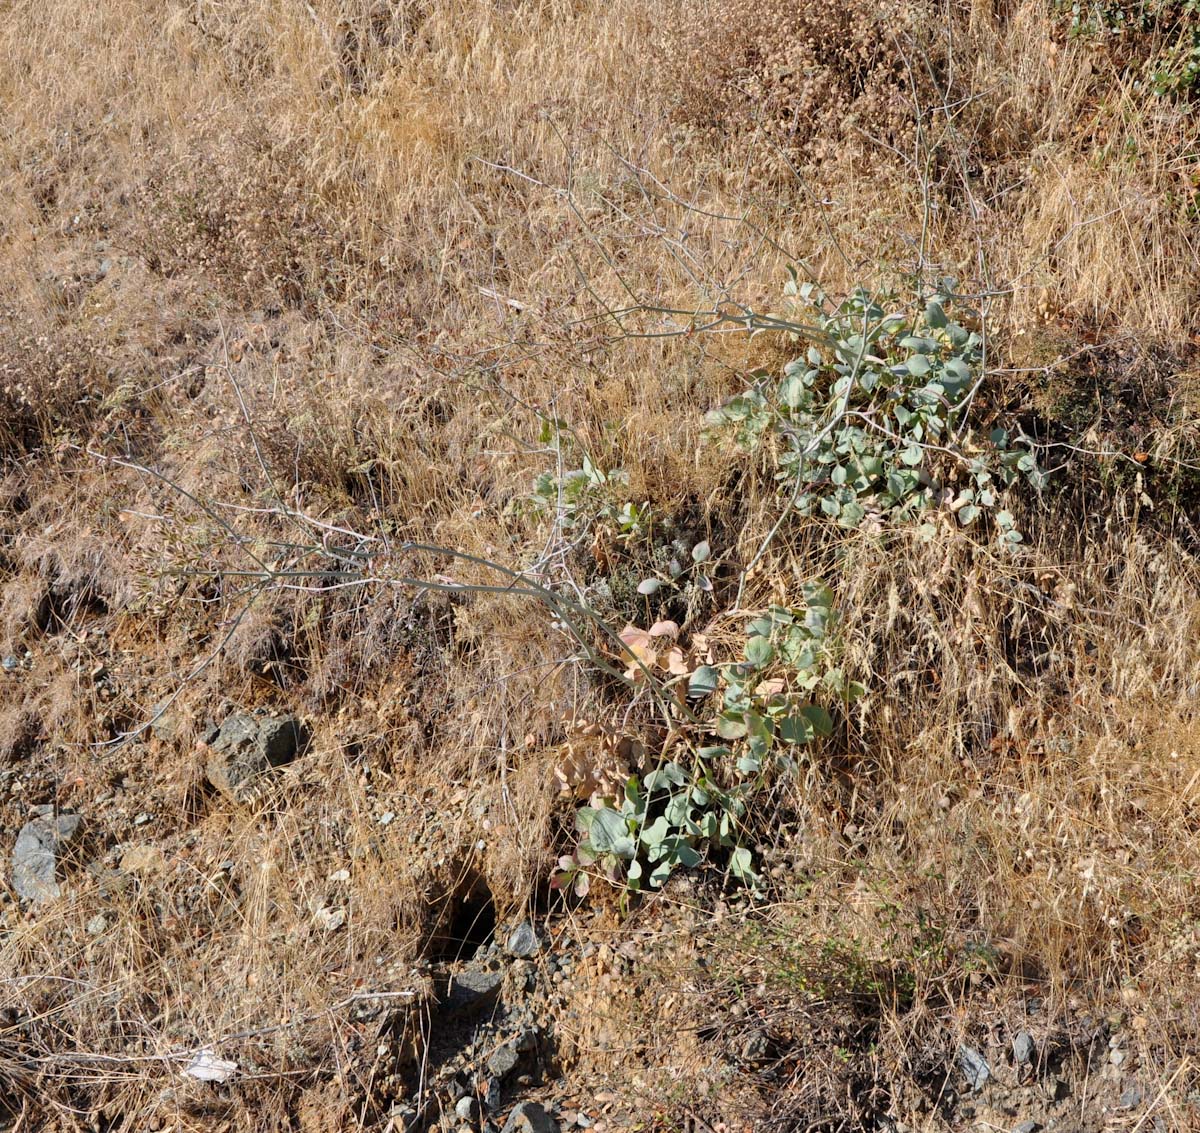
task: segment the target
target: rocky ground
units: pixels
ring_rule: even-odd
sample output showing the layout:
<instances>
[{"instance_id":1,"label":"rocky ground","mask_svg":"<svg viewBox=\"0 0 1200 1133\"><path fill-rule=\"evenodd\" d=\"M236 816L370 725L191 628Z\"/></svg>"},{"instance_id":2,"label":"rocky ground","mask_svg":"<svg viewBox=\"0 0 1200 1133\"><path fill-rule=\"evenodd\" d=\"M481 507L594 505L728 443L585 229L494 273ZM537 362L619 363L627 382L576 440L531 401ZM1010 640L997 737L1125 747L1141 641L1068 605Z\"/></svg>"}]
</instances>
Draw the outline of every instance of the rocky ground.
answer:
<instances>
[{"instance_id":1,"label":"rocky ground","mask_svg":"<svg viewBox=\"0 0 1200 1133\"><path fill-rule=\"evenodd\" d=\"M726 892L712 873L676 879L663 894L626 909L557 907L526 918L499 921L491 893L474 881L453 894L453 922L409 965L391 965L368 984L359 979L341 1004L347 1065L325 1085L341 1099L294 1115L301 1129L351 1127L491 1133L687 1128L697 1133L758 1129L997 1130L1021 1133L1182 1128L1161 1104L1165 1092L1143 1061L1147 1020L1133 1009L1092 1016L1078 1004L1051 1005L998 954L979 948L961 987L945 990L939 1019L907 1020L894 973L828 974L824 985L778 930L770 903L745 892ZM64 809L29 799L20 783L37 783L37 764L7 768L9 842L9 900L0 913L7 934L36 921L40 911L86 895L85 959L118 930L130 891L152 892L199 843L148 797L121 786ZM286 779L306 762L309 731L304 722L283 713L231 713L198 741L206 778L199 794L241 807L286 806ZM270 1026L173 1051L141 1129L229 1128L239 1090L274 1071L261 1039ZM53 1120L25 1093L52 1062L28 1043L30 1021L10 1003L0 1033L0 1065L9 1070L7 1131ZM355 862L329 873L309 904L310 931L327 942L351 934L356 913ZM891 1012L908 1026L914 1047L907 1081L890 1081L875 1052ZM201 886L239 887L247 862L219 861ZM374 820L386 827L415 821L380 802ZM778 853L776 878L801 876L800 858ZM7 680L28 672L28 659L6 658ZM170 706L163 704L152 728L169 729Z\"/></svg>"}]
</instances>

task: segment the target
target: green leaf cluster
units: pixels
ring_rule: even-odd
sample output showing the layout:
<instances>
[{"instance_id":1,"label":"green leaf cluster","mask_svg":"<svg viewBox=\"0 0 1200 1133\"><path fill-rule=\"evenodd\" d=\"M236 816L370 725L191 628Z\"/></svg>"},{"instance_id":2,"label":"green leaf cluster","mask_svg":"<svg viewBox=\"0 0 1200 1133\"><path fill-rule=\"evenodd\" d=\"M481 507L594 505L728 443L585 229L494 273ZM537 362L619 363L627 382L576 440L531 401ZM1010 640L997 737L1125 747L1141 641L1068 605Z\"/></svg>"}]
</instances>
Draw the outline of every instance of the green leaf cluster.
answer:
<instances>
[{"instance_id":1,"label":"green leaf cluster","mask_svg":"<svg viewBox=\"0 0 1200 1133\"><path fill-rule=\"evenodd\" d=\"M1000 506L1001 491L1022 476L1039 489L1045 480L1025 439L999 430L983 446L963 442L967 417L982 377L983 341L976 312L959 311L952 280L942 280L942 289L924 300L904 303L894 294L876 295L859 286L836 307L813 283L799 283L794 275L785 289L787 301L804 317L779 324L806 327L807 350L785 366L781 378L759 371L753 385L708 415L709 436L731 435L741 447L754 451L773 437L777 480L802 515L821 515L844 527L857 528L869 518L894 520L914 517L935 506L948 506L965 527L992 513L1000 542L1010 544L1020 540L1009 512Z\"/></svg>"}]
</instances>

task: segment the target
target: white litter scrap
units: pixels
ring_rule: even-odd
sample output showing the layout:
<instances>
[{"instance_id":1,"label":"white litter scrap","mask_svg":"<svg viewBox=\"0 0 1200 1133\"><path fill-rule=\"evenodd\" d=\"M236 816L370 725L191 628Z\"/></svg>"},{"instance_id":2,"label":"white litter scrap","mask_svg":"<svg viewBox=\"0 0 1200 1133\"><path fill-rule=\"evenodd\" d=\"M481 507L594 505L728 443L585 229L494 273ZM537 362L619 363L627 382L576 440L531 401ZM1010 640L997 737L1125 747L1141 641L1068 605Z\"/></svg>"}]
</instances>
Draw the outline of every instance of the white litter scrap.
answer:
<instances>
[{"instance_id":1,"label":"white litter scrap","mask_svg":"<svg viewBox=\"0 0 1200 1133\"><path fill-rule=\"evenodd\" d=\"M202 1050L194 1056L183 1072L188 1075L202 1081L221 1083L226 1082L238 1069L237 1063L218 1058L211 1050Z\"/></svg>"}]
</instances>

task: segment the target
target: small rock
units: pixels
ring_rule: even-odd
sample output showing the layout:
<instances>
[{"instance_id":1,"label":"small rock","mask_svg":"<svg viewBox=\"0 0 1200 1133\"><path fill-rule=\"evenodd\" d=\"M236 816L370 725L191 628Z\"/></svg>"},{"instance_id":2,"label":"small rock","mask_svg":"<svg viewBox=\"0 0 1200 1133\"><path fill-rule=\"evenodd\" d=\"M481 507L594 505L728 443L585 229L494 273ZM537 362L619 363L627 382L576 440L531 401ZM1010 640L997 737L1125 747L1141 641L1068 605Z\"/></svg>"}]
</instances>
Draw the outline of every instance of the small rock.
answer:
<instances>
[{"instance_id":1,"label":"small rock","mask_svg":"<svg viewBox=\"0 0 1200 1133\"><path fill-rule=\"evenodd\" d=\"M60 897L61 889L56 878L58 860L79 834L82 817L76 814L55 814L53 806L43 805L33 808L33 817L19 831L12 854L12 884L19 898L31 903L39 903Z\"/></svg>"},{"instance_id":2,"label":"small rock","mask_svg":"<svg viewBox=\"0 0 1200 1133\"><path fill-rule=\"evenodd\" d=\"M422 1127L423 1122L417 1110L410 1105L401 1103L392 1106L388 1116L394 1129L402 1133L410 1133Z\"/></svg>"},{"instance_id":3,"label":"small rock","mask_svg":"<svg viewBox=\"0 0 1200 1133\"><path fill-rule=\"evenodd\" d=\"M153 816L147 812L143 812L136 815L134 819L134 826L140 826L145 825L152 821Z\"/></svg>"},{"instance_id":4,"label":"small rock","mask_svg":"<svg viewBox=\"0 0 1200 1133\"><path fill-rule=\"evenodd\" d=\"M503 1128L503 1133L559 1133L559 1126L557 1121L549 1115L541 1105L535 1102L524 1102L514 1108Z\"/></svg>"},{"instance_id":5,"label":"small rock","mask_svg":"<svg viewBox=\"0 0 1200 1133\"><path fill-rule=\"evenodd\" d=\"M1014 1062L1018 1067L1027 1065L1032 1062L1035 1050L1035 1045L1031 1036L1026 1032L1021 1031L1012 1039L1012 1050Z\"/></svg>"},{"instance_id":6,"label":"small rock","mask_svg":"<svg viewBox=\"0 0 1200 1133\"><path fill-rule=\"evenodd\" d=\"M537 1043L538 1031L536 1027L523 1030L518 1034L513 1044L517 1051L526 1052L534 1050Z\"/></svg>"},{"instance_id":7,"label":"small rock","mask_svg":"<svg viewBox=\"0 0 1200 1133\"><path fill-rule=\"evenodd\" d=\"M488 1059L487 1066L489 1073L502 1080L514 1070L519 1060L519 1055L512 1045L506 1044L497 1049Z\"/></svg>"},{"instance_id":8,"label":"small rock","mask_svg":"<svg viewBox=\"0 0 1200 1133\"><path fill-rule=\"evenodd\" d=\"M977 1091L981 1089L991 1076L990 1069L983 1055L973 1048L964 1045L959 1047L959 1067L973 1090Z\"/></svg>"},{"instance_id":9,"label":"small rock","mask_svg":"<svg viewBox=\"0 0 1200 1133\"><path fill-rule=\"evenodd\" d=\"M96 914L87 923L85 927L88 934L94 936L101 936L108 930L108 922L104 914Z\"/></svg>"},{"instance_id":10,"label":"small rock","mask_svg":"<svg viewBox=\"0 0 1200 1133\"><path fill-rule=\"evenodd\" d=\"M473 1097L468 1095L459 1099L455 1107L455 1113L460 1120L468 1122L477 1122L482 1114L478 1101Z\"/></svg>"},{"instance_id":11,"label":"small rock","mask_svg":"<svg viewBox=\"0 0 1200 1133\"><path fill-rule=\"evenodd\" d=\"M1128 1055L1126 1051L1119 1049L1114 1049L1110 1051L1109 1060L1112 1065L1119 1068L1126 1062Z\"/></svg>"},{"instance_id":12,"label":"small rock","mask_svg":"<svg viewBox=\"0 0 1200 1133\"><path fill-rule=\"evenodd\" d=\"M9 673L18 671L21 666L20 660L15 654L7 654L0 661L0 666L4 671Z\"/></svg>"},{"instance_id":13,"label":"small rock","mask_svg":"<svg viewBox=\"0 0 1200 1133\"><path fill-rule=\"evenodd\" d=\"M501 986L503 975L499 972L469 970L452 977L448 991L442 1003L443 1009L450 1015L481 1009L495 998Z\"/></svg>"},{"instance_id":14,"label":"small rock","mask_svg":"<svg viewBox=\"0 0 1200 1133\"><path fill-rule=\"evenodd\" d=\"M148 875L161 872L165 867L165 859L161 850L151 845L133 845L126 849L119 860L119 868L123 873Z\"/></svg>"},{"instance_id":15,"label":"small rock","mask_svg":"<svg viewBox=\"0 0 1200 1133\"><path fill-rule=\"evenodd\" d=\"M522 922L510 934L507 941L507 951L511 956L521 959L528 959L537 954L540 947L540 942L530 922Z\"/></svg>"},{"instance_id":16,"label":"small rock","mask_svg":"<svg viewBox=\"0 0 1200 1133\"><path fill-rule=\"evenodd\" d=\"M1135 1083L1126 1088L1119 1098L1119 1104L1122 1109L1133 1109L1141 1105L1144 1096L1141 1087Z\"/></svg>"},{"instance_id":17,"label":"small rock","mask_svg":"<svg viewBox=\"0 0 1200 1133\"><path fill-rule=\"evenodd\" d=\"M1014 1127L1013 1133L1037 1133L1042 1129L1042 1125L1038 1122L1034 1120L1027 1120Z\"/></svg>"},{"instance_id":18,"label":"small rock","mask_svg":"<svg viewBox=\"0 0 1200 1133\"><path fill-rule=\"evenodd\" d=\"M741 1057L743 1061L752 1062L762 1060L766 1055L769 1048L769 1041L767 1035L760 1030L754 1030L747 1036L741 1050Z\"/></svg>"},{"instance_id":19,"label":"small rock","mask_svg":"<svg viewBox=\"0 0 1200 1133\"><path fill-rule=\"evenodd\" d=\"M313 921L316 926L328 932L334 932L345 924L347 915L344 909L339 908L333 909L322 907L313 914Z\"/></svg>"},{"instance_id":20,"label":"small rock","mask_svg":"<svg viewBox=\"0 0 1200 1133\"><path fill-rule=\"evenodd\" d=\"M307 744L308 730L296 716L262 716L244 713L235 713L224 721L216 733L205 738L209 749L206 772L209 782L231 801L240 802L243 790L256 778L295 759Z\"/></svg>"},{"instance_id":21,"label":"small rock","mask_svg":"<svg viewBox=\"0 0 1200 1133\"><path fill-rule=\"evenodd\" d=\"M490 1078L485 1081L482 1102L484 1108L490 1112L499 1109L502 1100L501 1083L497 1078Z\"/></svg>"},{"instance_id":22,"label":"small rock","mask_svg":"<svg viewBox=\"0 0 1200 1133\"><path fill-rule=\"evenodd\" d=\"M340 869L333 872L328 875L328 881L332 883L347 883L350 879L350 871L345 869Z\"/></svg>"}]
</instances>

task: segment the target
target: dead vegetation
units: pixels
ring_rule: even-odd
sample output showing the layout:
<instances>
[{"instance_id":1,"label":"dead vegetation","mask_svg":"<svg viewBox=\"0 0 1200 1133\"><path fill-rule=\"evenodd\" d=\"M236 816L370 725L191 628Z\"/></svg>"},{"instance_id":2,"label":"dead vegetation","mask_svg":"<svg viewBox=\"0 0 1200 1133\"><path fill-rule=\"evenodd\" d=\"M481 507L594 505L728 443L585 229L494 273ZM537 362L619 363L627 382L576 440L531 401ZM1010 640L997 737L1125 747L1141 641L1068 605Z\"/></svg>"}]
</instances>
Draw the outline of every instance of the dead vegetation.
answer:
<instances>
[{"instance_id":1,"label":"dead vegetation","mask_svg":"<svg viewBox=\"0 0 1200 1133\"><path fill-rule=\"evenodd\" d=\"M561 1067L630 1092L647 1127L807 1128L954 1127L956 1051L1027 1023L1085 1077L1096 1021L1123 1012L1149 1096L1170 1129L1192 1125L1200 967L1196 923L1196 462L1197 123L1187 88L1156 95L1149 74L1189 43L1169 6L1119 40L1071 32L1071 15L1050 4L729 5L548 0L146 6L6 2L0 15L0 656L0 822L9 844L33 803L83 812L90 837L69 865L68 895L49 909L0 908L0 1106L29 1128L383 1128L400 1086L371 1078L377 1043L410 1050L429 957L449 958L477 920L549 908L612 946L559 1015ZM734 455L703 439L704 413L798 352L783 336L696 332L705 312L775 308L789 262L836 295L855 284L956 276L990 329L978 431L1013 418L1046 446L1050 487L1014 498L1026 544L1006 557L943 514L934 536L787 523L747 581L742 610L795 601L804 582L824 578L844 615L845 669L870 689L748 822L772 900L756 905L730 883L720 860L630 910L596 887L582 910L547 890L573 818L556 776L592 783L672 742L649 704L593 662L618 660L605 629L666 619L732 649L738 583L782 511L769 454ZM265 705L302 713L315 741L270 799L242 811L207 790L194 740L230 709ZM533 479L584 465L629 478L594 495L573 529L534 500ZM704 539L715 553L711 588L647 597L637 582ZM254 1071L236 1091L181 1080L179 1062L212 1045ZM598 612L577 641L535 585ZM621 529L623 503L649 506L636 536Z\"/></svg>"}]
</instances>

